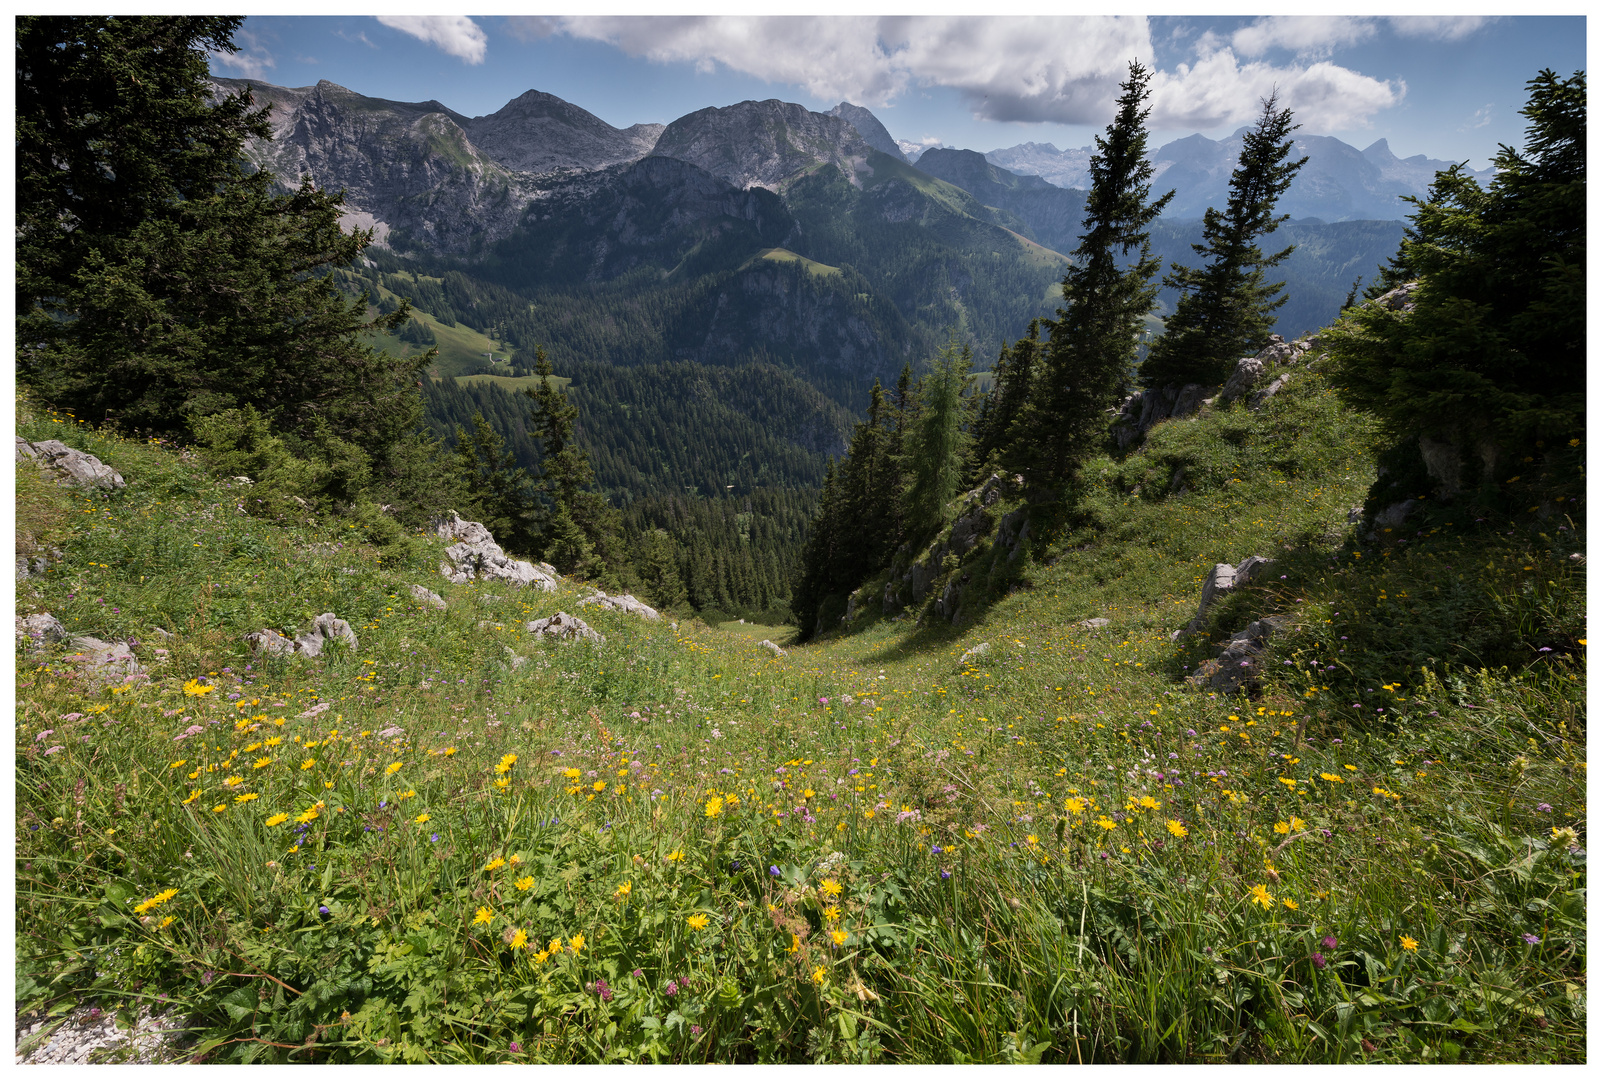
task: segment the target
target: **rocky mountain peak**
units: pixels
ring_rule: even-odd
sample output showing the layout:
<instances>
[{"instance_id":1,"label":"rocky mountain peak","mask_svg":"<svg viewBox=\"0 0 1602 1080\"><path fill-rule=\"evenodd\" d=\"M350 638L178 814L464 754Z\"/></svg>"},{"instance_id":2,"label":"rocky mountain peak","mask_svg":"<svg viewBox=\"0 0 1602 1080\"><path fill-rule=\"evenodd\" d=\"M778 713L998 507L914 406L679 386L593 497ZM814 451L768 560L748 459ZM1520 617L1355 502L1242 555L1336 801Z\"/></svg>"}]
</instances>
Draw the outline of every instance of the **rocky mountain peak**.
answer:
<instances>
[{"instance_id":1,"label":"rocky mountain peak","mask_svg":"<svg viewBox=\"0 0 1602 1080\"><path fill-rule=\"evenodd\" d=\"M691 162L738 188L761 186L776 190L800 175L827 164L836 166L858 187L860 173L872 172L866 162L873 149L855 127L842 117L812 112L800 105L773 99L762 101L747 101L726 107L710 107L684 116L664 128L653 153Z\"/></svg>"},{"instance_id":2,"label":"rocky mountain peak","mask_svg":"<svg viewBox=\"0 0 1602 1080\"><path fill-rule=\"evenodd\" d=\"M907 160L898 143L873 113L866 108L843 101L829 111L828 115L840 117L850 123L871 147L898 159Z\"/></svg>"},{"instance_id":3,"label":"rocky mountain peak","mask_svg":"<svg viewBox=\"0 0 1602 1080\"><path fill-rule=\"evenodd\" d=\"M581 108L551 94L530 89L493 114L466 121L464 127L475 144L499 164L516 171L538 173L570 169L593 170L640 159L649 153L661 128L657 125L639 125L622 131Z\"/></svg>"}]
</instances>

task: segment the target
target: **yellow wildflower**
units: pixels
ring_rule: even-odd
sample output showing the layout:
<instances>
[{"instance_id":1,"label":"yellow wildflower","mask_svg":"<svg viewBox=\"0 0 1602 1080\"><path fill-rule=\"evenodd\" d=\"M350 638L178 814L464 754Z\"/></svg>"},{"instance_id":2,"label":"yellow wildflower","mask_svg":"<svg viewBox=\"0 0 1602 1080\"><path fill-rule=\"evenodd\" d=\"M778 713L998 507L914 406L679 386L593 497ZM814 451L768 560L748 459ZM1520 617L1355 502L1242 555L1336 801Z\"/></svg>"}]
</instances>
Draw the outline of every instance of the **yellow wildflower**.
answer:
<instances>
[{"instance_id":1,"label":"yellow wildflower","mask_svg":"<svg viewBox=\"0 0 1602 1080\"><path fill-rule=\"evenodd\" d=\"M493 920L493 912L487 907L479 907L476 912L473 921L473 925L489 925Z\"/></svg>"},{"instance_id":2,"label":"yellow wildflower","mask_svg":"<svg viewBox=\"0 0 1602 1080\"><path fill-rule=\"evenodd\" d=\"M1169 820L1167 823L1167 830L1176 838L1183 838L1188 835L1188 831L1180 821L1176 820Z\"/></svg>"},{"instance_id":3,"label":"yellow wildflower","mask_svg":"<svg viewBox=\"0 0 1602 1080\"><path fill-rule=\"evenodd\" d=\"M265 824L270 827L279 825L288 820L289 816L287 813L278 813L266 819Z\"/></svg>"},{"instance_id":4,"label":"yellow wildflower","mask_svg":"<svg viewBox=\"0 0 1602 1080\"><path fill-rule=\"evenodd\" d=\"M1404 950L1411 952L1417 952L1419 943L1411 937L1403 934L1399 939L1399 943Z\"/></svg>"},{"instance_id":5,"label":"yellow wildflower","mask_svg":"<svg viewBox=\"0 0 1602 1080\"><path fill-rule=\"evenodd\" d=\"M718 816L722 813L724 806L724 799L720 796L715 795L706 802L705 807L705 816L708 818L714 818Z\"/></svg>"},{"instance_id":6,"label":"yellow wildflower","mask_svg":"<svg viewBox=\"0 0 1602 1080\"><path fill-rule=\"evenodd\" d=\"M530 875L519 879L515 883L516 887L521 891L528 891L534 884L534 878Z\"/></svg>"},{"instance_id":7,"label":"yellow wildflower","mask_svg":"<svg viewBox=\"0 0 1602 1080\"><path fill-rule=\"evenodd\" d=\"M697 913L688 917L686 920L687 925L693 930L699 931L705 929L709 923L709 918L704 914Z\"/></svg>"}]
</instances>

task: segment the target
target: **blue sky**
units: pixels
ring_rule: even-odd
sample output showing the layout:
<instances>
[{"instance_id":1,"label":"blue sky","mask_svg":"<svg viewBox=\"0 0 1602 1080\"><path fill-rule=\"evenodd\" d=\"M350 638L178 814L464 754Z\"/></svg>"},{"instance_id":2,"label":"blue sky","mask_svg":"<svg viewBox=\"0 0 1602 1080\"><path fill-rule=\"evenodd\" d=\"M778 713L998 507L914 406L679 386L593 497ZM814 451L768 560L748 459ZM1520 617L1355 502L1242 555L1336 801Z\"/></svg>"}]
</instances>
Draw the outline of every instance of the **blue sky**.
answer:
<instances>
[{"instance_id":1,"label":"blue sky","mask_svg":"<svg viewBox=\"0 0 1602 1080\"><path fill-rule=\"evenodd\" d=\"M1187 16L1136 17L540 16L252 16L236 39L242 52L213 60L213 73L299 87L325 78L368 96L410 101L436 99L466 116L489 114L529 88L553 93L620 127L639 122L668 122L696 109L773 96L825 111L843 99L870 107L896 138L987 151L1029 141L1081 147L1106 126L1128 58L1138 58L1155 70L1151 125L1157 144L1198 131L1217 139L1248 123L1271 87L1294 109L1304 134L1333 135L1361 148L1386 137L1394 153L1487 165L1499 143L1523 144L1525 82L1544 66L1565 76L1586 66L1584 17L1413 16L1399 19L1337 16L1222 18Z\"/></svg>"}]
</instances>

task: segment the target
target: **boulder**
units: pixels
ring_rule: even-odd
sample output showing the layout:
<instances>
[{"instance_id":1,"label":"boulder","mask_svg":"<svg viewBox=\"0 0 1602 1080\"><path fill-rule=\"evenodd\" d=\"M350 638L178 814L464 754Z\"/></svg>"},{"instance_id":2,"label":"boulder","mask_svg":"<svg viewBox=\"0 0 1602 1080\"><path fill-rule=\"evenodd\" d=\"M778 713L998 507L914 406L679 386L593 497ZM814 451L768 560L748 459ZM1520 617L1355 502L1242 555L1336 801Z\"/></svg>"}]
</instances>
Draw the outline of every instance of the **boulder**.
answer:
<instances>
[{"instance_id":1,"label":"boulder","mask_svg":"<svg viewBox=\"0 0 1602 1080\"><path fill-rule=\"evenodd\" d=\"M1260 381L1267 366L1263 360L1255 356L1240 359L1226 382L1217 399L1219 406L1227 405L1248 392Z\"/></svg>"},{"instance_id":2,"label":"boulder","mask_svg":"<svg viewBox=\"0 0 1602 1080\"><path fill-rule=\"evenodd\" d=\"M1270 398L1276 395L1290 380L1291 375L1287 373L1276 378L1267 386L1256 391L1248 401L1248 409L1252 411L1260 411Z\"/></svg>"},{"instance_id":3,"label":"boulder","mask_svg":"<svg viewBox=\"0 0 1602 1080\"><path fill-rule=\"evenodd\" d=\"M63 554L60 549L51 548L48 552L36 552L31 558L27 555L20 554L16 556L16 576L19 581L24 580L32 576L41 576L46 573L50 564L61 561Z\"/></svg>"},{"instance_id":4,"label":"boulder","mask_svg":"<svg viewBox=\"0 0 1602 1080\"><path fill-rule=\"evenodd\" d=\"M440 563L440 572L452 582L458 584L477 579L507 581L519 587L534 585L544 591L553 591L557 588L555 570L542 563L537 567L528 561L510 559L494 540L492 535L483 524L462 519L454 510L432 522L434 530L439 537L457 541L444 551L448 561Z\"/></svg>"},{"instance_id":5,"label":"boulder","mask_svg":"<svg viewBox=\"0 0 1602 1080\"><path fill-rule=\"evenodd\" d=\"M1415 281L1403 285L1385 293L1369 302L1389 310L1404 313L1411 313L1414 309L1413 295L1419 287L1420 283Z\"/></svg>"},{"instance_id":6,"label":"boulder","mask_svg":"<svg viewBox=\"0 0 1602 1080\"><path fill-rule=\"evenodd\" d=\"M1257 677L1257 660L1272 633L1281 627L1283 620L1274 616L1255 621L1244 629L1233 634L1218 657L1203 663L1187 680L1193 686L1205 686L1226 693L1231 693Z\"/></svg>"},{"instance_id":7,"label":"boulder","mask_svg":"<svg viewBox=\"0 0 1602 1080\"><path fill-rule=\"evenodd\" d=\"M312 657L319 656L327 643L336 640L344 642L352 652L357 651L358 644L356 635L348 623L328 611L316 617L311 629L295 638L295 647L297 654Z\"/></svg>"},{"instance_id":8,"label":"boulder","mask_svg":"<svg viewBox=\"0 0 1602 1080\"><path fill-rule=\"evenodd\" d=\"M1097 629L1109 625L1110 620L1103 617L1095 617L1078 622L1076 626L1083 629Z\"/></svg>"},{"instance_id":9,"label":"boulder","mask_svg":"<svg viewBox=\"0 0 1602 1080\"><path fill-rule=\"evenodd\" d=\"M245 635L245 639L254 654L270 656L281 655L292 655L296 650L296 642L270 628L264 628Z\"/></svg>"},{"instance_id":10,"label":"boulder","mask_svg":"<svg viewBox=\"0 0 1602 1080\"><path fill-rule=\"evenodd\" d=\"M139 663L127 644L122 642L106 642L91 636L73 637L69 645L73 652L64 657L66 662L78 665L86 677L107 684L129 681L145 674L145 670Z\"/></svg>"},{"instance_id":11,"label":"boulder","mask_svg":"<svg viewBox=\"0 0 1602 1080\"><path fill-rule=\"evenodd\" d=\"M439 595L419 584L411 584L410 593L414 600L439 610L445 610L447 606L446 602Z\"/></svg>"},{"instance_id":12,"label":"boulder","mask_svg":"<svg viewBox=\"0 0 1602 1080\"><path fill-rule=\"evenodd\" d=\"M120 490L126 486L123 478L93 455L69 447L58 440L42 440L33 444L17 435L16 440L17 460L32 459L40 466L58 474L58 483L110 492Z\"/></svg>"},{"instance_id":13,"label":"boulder","mask_svg":"<svg viewBox=\"0 0 1602 1080\"><path fill-rule=\"evenodd\" d=\"M1250 581L1263 567L1271 565L1271 560L1253 554L1236 567L1226 564L1217 564L1204 583L1197 613L1187 626L1175 631L1171 636L1171 640L1176 641L1201 627L1208 609L1220 594Z\"/></svg>"},{"instance_id":14,"label":"boulder","mask_svg":"<svg viewBox=\"0 0 1602 1080\"><path fill-rule=\"evenodd\" d=\"M661 617L656 610L629 594L610 596L598 590L596 593L577 602L579 606L594 604L631 614L653 621L657 620Z\"/></svg>"},{"instance_id":15,"label":"boulder","mask_svg":"<svg viewBox=\"0 0 1602 1080\"><path fill-rule=\"evenodd\" d=\"M503 646L503 654L509 667L515 670L527 662L527 658L516 653L513 649L508 646Z\"/></svg>"},{"instance_id":16,"label":"boulder","mask_svg":"<svg viewBox=\"0 0 1602 1080\"><path fill-rule=\"evenodd\" d=\"M963 653L959 659L959 665L966 666L973 660L983 656L989 653L991 647L988 642L981 642Z\"/></svg>"},{"instance_id":17,"label":"boulder","mask_svg":"<svg viewBox=\"0 0 1602 1080\"><path fill-rule=\"evenodd\" d=\"M758 645L766 648L773 652L775 656L785 656L788 652L772 641L764 638Z\"/></svg>"},{"instance_id":18,"label":"boulder","mask_svg":"<svg viewBox=\"0 0 1602 1080\"><path fill-rule=\"evenodd\" d=\"M63 625L48 612L27 615L16 617L16 635L19 649L25 646L33 650L41 650L47 645L66 640L67 632Z\"/></svg>"},{"instance_id":19,"label":"boulder","mask_svg":"<svg viewBox=\"0 0 1602 1080\"><path fill-rule=\"evenodd\" d=\"M532 621L526 624L526 630L532 635L553 637L562 640L585 639L597 644L604 642L604 636L591 628L581 620L560 610L556 615L544 619Z\"/></svg>"}]
</instances>

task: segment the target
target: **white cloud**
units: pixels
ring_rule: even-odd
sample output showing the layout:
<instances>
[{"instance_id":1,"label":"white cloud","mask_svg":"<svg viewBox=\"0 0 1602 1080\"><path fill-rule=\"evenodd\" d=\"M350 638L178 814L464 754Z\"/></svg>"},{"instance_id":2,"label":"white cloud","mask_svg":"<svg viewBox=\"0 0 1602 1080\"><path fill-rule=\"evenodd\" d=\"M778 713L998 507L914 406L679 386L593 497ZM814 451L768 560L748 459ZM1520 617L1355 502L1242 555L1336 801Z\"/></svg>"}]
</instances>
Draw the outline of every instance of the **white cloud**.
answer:
<instances>
[{"instance_id":1,"label":"white cloud","mask_svg":"<svg viewBox=\"0 0 1602 1080\"><path fill-rule=\"evenodd\" d=\"M956 88L983 119L1103 123L1131 58L1151 64L1152 50L1144 18L1020 17L575 17L559 19L560 30L572 36L607 42L630 54L661 62L690 62L705 72L719 65L775 83L794 85L823 100L846 100L872 107L885 105L916 84ZM517 32L533 35L547 30L545 21Z\"/></svg>"},{"instance_id":2,"label":"white cloud","mask_svg":"<svg viewBox=\"0 0 1602 1080\"><path fill-rule=\"evenodd\" d=\"M1424 38L1442 41L1458 41L1474 33L1484 26L1496 20L1496 16L1482 16L1478 15L1458 16L1430 15L1426 16L1390 16L1389 20L1395 32L1402 36Z\"/></svg>"},{"instance_id":3,"label":"white cloud","mask_svg":"<svg viewBox=\"0 0 1602 1080\"><path fill-rule=\"evenodd\" d=\"M1494 106L1490 102L1475 112L1464 125L1460 127L1458 131L1468 131L1484 127L1491 123Z\"/></svg>"},{"instance_id":4,"label":"white cloud","mask_svg":"<svg viewBox=\"0 0 1602 1080\"><path fill-rule=\"evenodd\" d=\"M954 17L564 16L506 20L510 34L528 41L558 33L608 43L628 54L663 63L689 63L706 72L723 67L779 85L799 87L816 99L882 107L919 88L946 87L961 93L979 120L1105 125L1131 59L1154 66L1150 26L1140 17ZM1208 30L1197 37L1194 62L1154 75L1152 125L1161 128L1211 128L1252 122L1260 110L1259 100L1276 90L1310 132L1366 127L1372 115L1401 101L1406 85L1376 79L1316 58L1337 43L1359 42L1375 32L1371 20L1272 18L1254 21L1227 40ZM1280 66L1252 58L1268 48L1286 48L1302 55Z\"/></svg>"},{"instance_id":5,"label":"white cloud","mask_svg":"<svg viewBox=\"0 0 1602 1080\"><path fill-rule=\"evenodd\" d=\"M483 63L487 47L487 38L484 32L472 19L465 16L391 16L375 16L381 24L400 31L439 48L448 55L455 56L474 66Z\"/></svg>"},{"instance_id":6,"label":"white cloud","mask_svg":"<svg viewBox=\"0 0 1602 1080\"><path fill-rule=\"evenodd\" d=\"M1229 40L1235 51L1244 56L1260 56L1274 48L1287 49L1302 58L1327 58L1335 49L1367 40L1376 33L1372 20L1363 18L1338 16L1269 16L1260 18L1236 31Z\"/></svg>"},{"instance_id":7,"label":"white cloud","mask_svg":"<svg viewBox=\"0 0 1602 1080\"><path fill-rule=\"evenodd\" d=\"M1406 92L1405 83L1380 81L1326 61L1303 67L1279 67L1263 62L1239 63L1231 50L1224 49L1199 58L1193 65L1181 64L1172 72L1158 72L1153 81L1151 125L1161 129L1233 127L1253 122L1260 113L1261 101L1277 91L1280 103L1292 109L1297 123L1309 132L1346 131L1367 126L1372 114L1400 103Z\"/></svg>"},{"instance_id":8,"label":"white cloud","mask_svg":"<svg viewBox=\"0 0 1602 1080\"><path fill-rule=\"evenodd\" d=\"M235 77L248 79L263 80L267 72L275 67L275 59L255 35L243 29L234 34L234 43L242 48L237 53L207 52L212 65L232 69Z\"/></svg>"}]
</instances>

